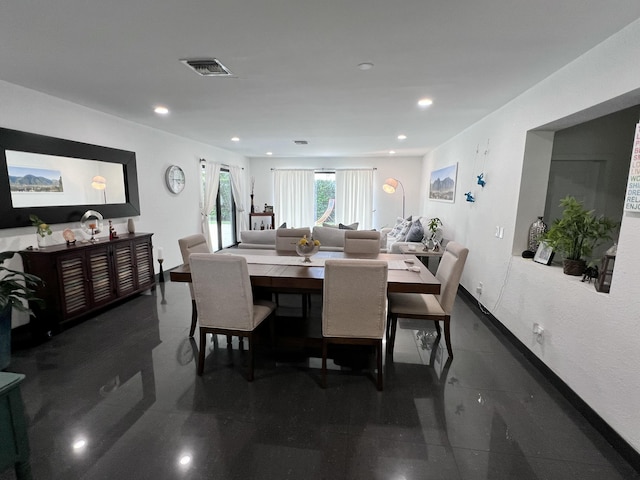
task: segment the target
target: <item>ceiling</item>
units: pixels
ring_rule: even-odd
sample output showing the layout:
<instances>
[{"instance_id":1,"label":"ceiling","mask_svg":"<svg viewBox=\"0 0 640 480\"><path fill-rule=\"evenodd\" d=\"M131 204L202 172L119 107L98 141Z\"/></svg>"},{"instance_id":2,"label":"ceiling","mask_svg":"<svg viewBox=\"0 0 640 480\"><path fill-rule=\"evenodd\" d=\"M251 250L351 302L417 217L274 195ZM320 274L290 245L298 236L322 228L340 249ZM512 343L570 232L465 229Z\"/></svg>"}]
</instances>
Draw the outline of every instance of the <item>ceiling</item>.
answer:
<instances>
[{"instance_id":1,"label":"ceiling","mask_svg":"<svg viewBox=\"0 0 640 480\"><path fill-rule=\"evenodd\" d=\"M132 121L252 157L278 156L313 157L388 156L390 149L403 156L422 155L501 106L640 17L640 3L636 0L514 0L439 1L433 0L214 0L1 0L0 5L0 79L46 93ZM179 62L182 58L217 58L235 75L230 78L200 77ZM153 112L154 105L166 105L171 112L162 118ZM418 99L430 97L434 105L423 110L417 106ZM365 72L357 66L366 61L375 65ZM296 145L294 140L307 140L309 145Z\"/></svg>"}]
</instances>

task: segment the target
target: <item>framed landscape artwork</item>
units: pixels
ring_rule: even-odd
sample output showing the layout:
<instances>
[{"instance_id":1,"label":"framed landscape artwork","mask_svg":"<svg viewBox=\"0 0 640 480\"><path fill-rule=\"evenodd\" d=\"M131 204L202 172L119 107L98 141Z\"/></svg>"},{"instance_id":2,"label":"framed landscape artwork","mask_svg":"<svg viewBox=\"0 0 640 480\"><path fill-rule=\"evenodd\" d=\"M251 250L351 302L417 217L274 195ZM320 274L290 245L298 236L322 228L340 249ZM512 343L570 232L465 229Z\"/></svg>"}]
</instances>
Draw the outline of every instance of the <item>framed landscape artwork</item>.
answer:
<instances>
[{"instance_id":1,"label":"framed landscape artwork","mask_svg":"<svg viewBox=\"0 0 640 480\"><path fill-rule=\"evenodd\" d=\"M430 178L429 199L453 203L455 201L455 197L457 173L457 163L447 167L432 171Z\"/></svg>"}]
</instances>

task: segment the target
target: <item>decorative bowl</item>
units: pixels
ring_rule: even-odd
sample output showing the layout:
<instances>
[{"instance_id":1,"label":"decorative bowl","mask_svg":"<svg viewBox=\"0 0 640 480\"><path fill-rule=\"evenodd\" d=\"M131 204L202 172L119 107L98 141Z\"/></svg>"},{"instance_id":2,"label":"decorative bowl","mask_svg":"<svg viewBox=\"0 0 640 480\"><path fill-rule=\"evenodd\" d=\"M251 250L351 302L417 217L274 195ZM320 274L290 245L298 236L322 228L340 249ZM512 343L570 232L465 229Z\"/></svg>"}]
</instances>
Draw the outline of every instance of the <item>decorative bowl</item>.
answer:
<instances>
[{"instance_id":1,"label":"decorative bowl","mask_svg":"<svg viewBox=\"0 0 640 480\"><path fill-rule=\"evenodd\" d=\"M310 258L318 252L319 248L320 247L311 243L306 245L302 245L296 244L296 253L300 256L304 257L303 262L306 263L311 263Z\"/></svg>"}]
</instances>

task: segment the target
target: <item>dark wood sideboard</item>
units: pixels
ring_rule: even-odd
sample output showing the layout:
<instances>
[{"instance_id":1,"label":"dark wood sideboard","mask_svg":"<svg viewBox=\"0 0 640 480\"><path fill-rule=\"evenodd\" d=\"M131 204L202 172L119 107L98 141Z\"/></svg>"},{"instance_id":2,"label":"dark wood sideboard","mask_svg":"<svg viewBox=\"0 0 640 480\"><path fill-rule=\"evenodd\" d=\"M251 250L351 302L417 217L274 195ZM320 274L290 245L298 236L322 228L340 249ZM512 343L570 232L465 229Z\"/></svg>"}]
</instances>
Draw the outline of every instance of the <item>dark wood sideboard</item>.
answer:
<instances>
[{"instance_id":1,"label":"dark wood sideboard","mask_svg":"<svg viewBox=\"0 0 640 480\"><path fill-rule=\"evenodd\" d=\"M34 304L30 305L36 315L32 319L33 333L37 335L48 335L59 331L63 323L78 319L87 314L112 303L141 292L155 286L151 233L123 234L115 240L101 239L96 242L78 243L71 245L62 244L35 250L24 250L20 252L23 259L24 270L41 278L44 283L36 292L37 296L45 301L44 308Z\"/></svg>"}]
</instances>

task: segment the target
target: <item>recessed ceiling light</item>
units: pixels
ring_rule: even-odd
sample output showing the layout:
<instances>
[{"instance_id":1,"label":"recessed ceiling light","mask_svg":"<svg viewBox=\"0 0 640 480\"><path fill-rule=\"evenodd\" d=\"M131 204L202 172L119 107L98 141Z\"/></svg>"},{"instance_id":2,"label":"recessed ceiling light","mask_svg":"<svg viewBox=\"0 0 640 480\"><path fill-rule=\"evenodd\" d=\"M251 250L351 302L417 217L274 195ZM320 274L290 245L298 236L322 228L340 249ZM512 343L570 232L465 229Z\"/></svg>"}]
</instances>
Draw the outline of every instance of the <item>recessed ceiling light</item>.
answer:
<instances>
[{"instance_id":1,"label":"recessed ceiling light","mask_svg":"<svg viewBox=\"0 0 640 480\"><path fill-rule=\"evenodd\" d=\"M374 66L374 64L369 62L359 63L358 68L363 71L364 71L372 69Z\"/></svg>"},{"instance_id":2,"label":"recessed ceiling light","mask_svg":"<svg viewBox=\"0 0 640 480\"><path fill-rule=\"evenodd\" d=\"M423 107L427 107L431 105L432 105L433 101L431 99L427 98L423 98L418 101L418 106Z\"/></svg>"},{"instance_id":3,"label":"recessed ceiling light","mask_svg":"<svg viewBox=\"0 0 640 480\"><path fill-rule=\"evenodd\" d=\"M397 139L400 140L404 140L408 137L406 135L402 134L401 134L397 136Z\"/></svg>"},{"instance_id":4,"label":"recessed ceiling light","mask_svg":"<svg viewBox=\"0 0 640 480\"><path fill-rule=\"evenodd\" d=\"M163 106L157 106L154 108L154 112L160 115L165 115L169 113L169 109L167 107Z\"/></svg>"},{"instance_id":5,"label":"recessed ceiling light","mask_svg":"<svg viewBox=\"0 0 640 480\"><path fill-rule=\"evenodd\" d=\"M389 153L390 155L394 155L396 152L394 150L390 150Z\"/></svg>"},{"instance_id":6,"label":"recessed ceiling light","mask_svg":"<svg viewBox=\"0 0 640 480\"><path fill-rule=\"evenodd\" d=\"M240 138L236 136L235 136L231 138L231 141L235 142L239 142L240 140Z\"/></svg>"},{"instance_id":7,"label":"recessed ceiling light","mask_svg":"<svg viewBox=\"0 0 640 480\"><path fill-rule=\"evenodd\" d=\"M273 155L273 152L269 152L271 151L267 152L266 151L266 155L270 156Z\"/></svg>"}]
</instances>

